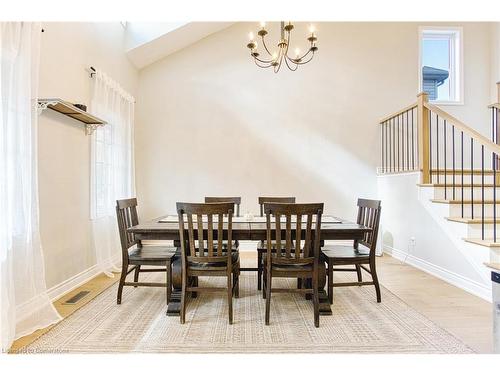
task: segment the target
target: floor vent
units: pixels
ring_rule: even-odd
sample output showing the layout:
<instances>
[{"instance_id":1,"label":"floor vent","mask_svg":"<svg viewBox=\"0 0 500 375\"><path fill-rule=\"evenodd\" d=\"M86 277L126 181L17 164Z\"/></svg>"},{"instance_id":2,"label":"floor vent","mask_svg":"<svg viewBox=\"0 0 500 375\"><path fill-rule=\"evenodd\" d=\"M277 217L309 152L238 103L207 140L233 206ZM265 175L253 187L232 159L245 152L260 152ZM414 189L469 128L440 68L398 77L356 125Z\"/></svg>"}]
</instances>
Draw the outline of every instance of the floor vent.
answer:
<instances>
[{"instance_id":1,"label":"floor vent","mask_svg":"<svg viewBox=\"0 0 500 375\"><path fill-rule=\"evenodd\" d=\"M79 301L84 297L90 293L90 291L81 291L69 299L62 303L65 304L75 304Z\"/></svg>"}]
</instances>

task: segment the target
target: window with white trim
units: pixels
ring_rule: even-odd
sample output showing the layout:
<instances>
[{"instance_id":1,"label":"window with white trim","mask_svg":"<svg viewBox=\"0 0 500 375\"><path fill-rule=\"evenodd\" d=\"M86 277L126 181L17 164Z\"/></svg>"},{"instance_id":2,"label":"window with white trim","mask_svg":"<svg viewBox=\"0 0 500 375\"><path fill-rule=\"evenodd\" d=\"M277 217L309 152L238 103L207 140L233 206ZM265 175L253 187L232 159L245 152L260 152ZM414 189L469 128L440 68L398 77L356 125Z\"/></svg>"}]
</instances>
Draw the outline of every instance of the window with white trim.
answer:
<instances>
[{"instance_id":1,"label":"window with white trim","mask_svg":"<svg viewBox=\"0 0 500 375\"><path fill-rule=\"evenodd\" d=\"M428 93L429 100L434 102L446 104L463 104L463 71L462 28L438 27L421 27L419 34L420 57L419 70L419 90Z\"/></svg>"}]
</instances>

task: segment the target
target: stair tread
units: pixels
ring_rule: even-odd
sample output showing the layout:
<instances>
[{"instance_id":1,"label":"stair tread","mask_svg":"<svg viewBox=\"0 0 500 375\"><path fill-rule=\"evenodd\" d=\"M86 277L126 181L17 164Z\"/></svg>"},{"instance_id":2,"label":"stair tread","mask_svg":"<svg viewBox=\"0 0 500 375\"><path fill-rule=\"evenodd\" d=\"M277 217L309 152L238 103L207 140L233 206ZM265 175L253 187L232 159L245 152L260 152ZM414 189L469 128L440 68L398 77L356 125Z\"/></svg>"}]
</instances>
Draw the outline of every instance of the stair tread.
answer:
<instances>
[{"instance_id":1,"label":"stair tread","mask_svg":"<svg viewBox=\"0 0 500 375\"><path fill-rule=\"evenodd\" d=\"M483 221L482 220L481 218L476 218L472 219L471 217L446 217L447 220L450 221L465 223L470 224L479 224ZM489 224L493 224L494 222L494 218L492 217L485 217L484 219L485 223ZM500 214L498 218L497 216L497 222L500 222Z\"/></svg>"},{"instance_id":2,"label":"stair tread","mask_svg":"<svg viewBox=\"0 0 500 375\"><path fill-rule=\"evenodd\" d=\"M440 173L438 174L444 174L446 171L446 174L453 174L453 169L445 169L447 170L442 169L436 170L438 169L431 169L429 173L434 174ZM472 174L470 173L477 174L482 174L482 170L480 169L474 169L471 171L471 169L464 169L463 172L465 174ZM455 175L459 175L462 173L462 169L455 169ZM486 174L492 174L495 172L492 170L487 169L489 170L484 170L485 175ZM496 171L498 172L496 173L500 175L500 171Z\"/></svg>"},{"instance_id":3,"label":"stair tread","mask_svg":"<svg viewBox=\"0 0 500 375\"><path fill-rule=\"evenodd\" d=\"M471 243L472 243L483 246L490 247L500 247L500 242L494 242L493 238L489 239L473 238L464 238L465 241ZM500 235L499 237L496 241L500 240Z\"/></svg>"},{"instance_id":4,"label":"stair tread","mask_svg":"<svg viewBox=\"0 0 500 375\"><path fill-rule=\"evenodd\" d=\"M488 267L496 270L500 270L500 263L490 262L485 262L484 264Z\"/></svg>"},{"instance_id":5,"label":"stair tread","mask_svg":"<svg viewBox=\"0 0 500 375\"><path fill-rule=\"evenodd\" d=\"M457 204L461 204L463 200L455 199L457 200L445 199L431 199L432 202L437 203ZM466 204L470 204L472 203L477 204L481 204L483 200L475 200L473 201L464 199L463 203ZM486 204L491 204L495 203L495 201L493 200L489 200L485 199L484 202ZM500 204L500 198L496 200L496 204Z\"/></svg>"},{"instance_id":6,"label":"stair tread","mask_svg":"<svg viewBox=\"0 0 500 375\"><path fill-rule=\"evenodd\" d=\"M434 183L422 184L420 183L416 185L418 186L425 187L445 187L445 183ZM463 184L455 183L455 187L457 188L464 187L475 187L479 188L483 186L482 184L472 184L474 185L468 184ZM500 188L500 184L496 184L488 183L489 184L484 184L484 187L495 187ZM451 182L446 184L446 187L451 188L453 188L453 184Z\"/></svg>"}]
</instances>

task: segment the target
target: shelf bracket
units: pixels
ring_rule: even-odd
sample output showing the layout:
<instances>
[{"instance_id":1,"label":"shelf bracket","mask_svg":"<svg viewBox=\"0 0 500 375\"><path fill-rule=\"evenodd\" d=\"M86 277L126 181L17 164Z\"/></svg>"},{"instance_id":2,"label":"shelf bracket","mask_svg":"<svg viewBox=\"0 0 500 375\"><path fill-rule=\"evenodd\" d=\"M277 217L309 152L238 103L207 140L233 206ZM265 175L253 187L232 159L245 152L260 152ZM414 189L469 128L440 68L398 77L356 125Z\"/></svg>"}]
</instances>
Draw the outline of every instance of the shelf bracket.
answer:
<instances>
[{"instance_id":1,"label":"shelf bracket","mask_svg":"<svg viewBox=\"0 0 500 375\"><path fill-rule=\"evenodd\" d=\"M55 105L59 102L57 101L38 101L37 104L37 112L40 116L43 111L44 110L48 109L49 105Z\"/></svg>"},{"instance_id":2,"label":"shelf bracket","mask_svg":"<svg viewBox=\"0 0 500 375\"><path fill-rule=\"evenodd\" d=\"M90 135L96 130L100 127L104 125L102 124L85 124L85 133L86 135Z\"/></svg>"}]
</instances>

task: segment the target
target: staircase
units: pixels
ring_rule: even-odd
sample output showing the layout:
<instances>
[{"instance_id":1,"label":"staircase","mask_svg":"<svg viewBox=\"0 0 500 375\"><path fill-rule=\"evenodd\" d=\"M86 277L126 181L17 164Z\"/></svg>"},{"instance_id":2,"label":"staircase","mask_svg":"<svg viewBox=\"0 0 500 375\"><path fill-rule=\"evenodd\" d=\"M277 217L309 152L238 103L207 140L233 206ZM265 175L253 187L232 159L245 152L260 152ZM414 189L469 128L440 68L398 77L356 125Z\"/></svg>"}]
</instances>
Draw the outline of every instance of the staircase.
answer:
<instances>
[{"instance_id":1,"label":"staircase","mask_svg":"<svg viewBox=\"0 0 500 375\"><path fill-rule=\"evenodd\" d=\"M417 185L419 189L427 191L424 195L434 207L434 211L443 215L445 220L458 226L462 226L462 230L454 230L455 234L466 233L460 240L473 245L490 249L489 261L484 262L487 267L500 270L500 188L500 143L498 139L500 104L496 103L489 106L491 113L491 139L489 139L440 108L428 102L427 93L418 94L417 102L380 120L381 158L378 170L379 175L386 175L413 172L420 172L420 181ZM469 251L482 251L475 249L465 247ZM500 102L500 83L498 85Z\"/></svg>"}]
</instances>

